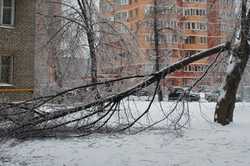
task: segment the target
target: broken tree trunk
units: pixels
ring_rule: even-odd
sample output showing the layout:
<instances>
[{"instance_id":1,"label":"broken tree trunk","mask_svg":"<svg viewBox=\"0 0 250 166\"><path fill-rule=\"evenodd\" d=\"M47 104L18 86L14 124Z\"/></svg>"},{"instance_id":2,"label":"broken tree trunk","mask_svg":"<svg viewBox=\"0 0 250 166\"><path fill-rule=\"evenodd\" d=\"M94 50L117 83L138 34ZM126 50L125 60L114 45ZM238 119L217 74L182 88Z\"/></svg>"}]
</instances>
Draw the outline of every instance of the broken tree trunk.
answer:
<instances>
[{"instance_id":1,"label":"broken tree trunk","mask_svg":"<svg viewBox=\"0 0 250 166\"><path fill-rule=\"evenodd\" d=\"M114 110L116 104L121 102L125 98L131 95L136 93L142 89L162 80L166 75L174 72L193 62L224 51L230 48L230 43L222 44L218 46L196 54L190 57L188 57L174 64L164 68L158 72L151 75L149 78L126 90L117 94L104 98L102 98L96 101L80 106L62 109L44 114L40 114L36 113L36 117L29 119L29 121L18 121L19 123L9 127L8 133L7 131L8 136L14 136L23 135L28 136L32 135L36 130L40 135L42 131L49 131L50 129L54 129L60 127L76 122L91 118L100 112L105 112L105 110L96 109L101 105L103 109L108 109L109 111L103 115L100 119L106 116L110 113L110 118L107 119L107 121L113 116ZM83 116L79 117L59 123L53 123L53 119L55 121L63 117L76 113L77 112L83 112L87 113ZM83 128L91 126L97 123L86 120ZM133 122L126 125L129 126L124 128L126 129L132 126L137 119ZM41 128L40 124L50 122L50 125L45 125ZM105 125L96 126L99 131ZM138 119L142 117L146 113L139 115ZM149 111L150 107L149 105L146 111ZM32 107L32 111L34 111Z\"/></svg>"},{"instance_id":2,"label":"broken tree trunk","mask_svg":"<svg viewBox=\"0 0 250 166\"><path fill-rule=\"evenodd\" d=\"M250 14L246 15L246 0L242 0L242 4L241 25L241 40L238 46L236 46L232 49L232 53L227 71L227 73L222 89L223 87L223 92L219 98L215 109L214 120L214 121L219 123L223 125L226 125L233 121L233 115L235 106L236 96L237 91L243 74L247 63L249 58L249 52L250 50L247 38L249 30L249 22Z\"/></svg>"},{"instance_id":3,"label":"broken tree trunk","mask_svg":"<svg viewBox=\"0 0 250 166\"><path fill-rule=\"evenodd\" d=\"M236 99L236 95L239 85L242 76L246 65L248 60L249 48L249 46L245 47L241 46L233 49L232 53L232 57L229 65L227 71L228 72L225 79L225 83L223 86L223 92L219 98L218 103L217 103L214 117L214 121L219 123L223 125L226 125L233 121L233 115L235 104ZM249 45L246 42L245 45Z\"/></svg>"}]
</instances>

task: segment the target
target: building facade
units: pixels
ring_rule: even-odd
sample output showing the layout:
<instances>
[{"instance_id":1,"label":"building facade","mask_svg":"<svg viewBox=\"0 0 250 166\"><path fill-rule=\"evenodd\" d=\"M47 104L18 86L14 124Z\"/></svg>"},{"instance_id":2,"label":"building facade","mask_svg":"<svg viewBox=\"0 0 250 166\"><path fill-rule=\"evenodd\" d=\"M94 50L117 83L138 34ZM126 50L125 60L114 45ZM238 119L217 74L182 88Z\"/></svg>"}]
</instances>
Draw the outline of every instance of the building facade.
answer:
<instances>
[{"instance_id":1,"label":"building facade","mask_svg":"<svg viewBox=\"0 0 250 166\"><path fill-rule=\"evenodd\" d=\"M1 101L12 100L23 100L31 97L35 94L38 95L42 95L43 88L48 87L48 83L50 79L50 67L48 60L52 55L51 50L55 48L43 47L50 37L48 25L44 16L37 14L39 11L43 10L48 14L52 14L60 11L60 7L56 6L49 6L44 0L0 0L0 87Z\"/></svg>"},{"instance_id":2,"label":"building facade","mask_svg":"<svg viewBox=\"0 0 250 166\"><path fill-rule=\"evenodd\" d=\"M132 0L101 0L100 5L102 13L108 18L114 22L123 22L129 29L131 31L136 34L140 47L142 53L134 64L130 64L132 69L133 67L140 68L143 73L150 73L154 71L155 61L155 30L158 30L159 55L158 55L160 68L176 62L181 59L192 55L203 50L210 48L228 40L228 34L232 33L232 29L228 30L235 24L232 22L235 8L235 1L231 0L221 0L217 1L211 0ZM189 85L200 76L207 68L213 58L207 58L191 64L176 72L169 76L162 84L174 86L182 86ZM214 80L212 76L212 78L201 81L201 85L212 85ZM120 32L125 34L128 33L121 28ZM153 27L157 25L157 29ZM231 22L229 18L232 18Z\"/></svg>"},{"instance_id":3,"label":"building facade","mask_svg":"<svg viewBox=\"0 0 250 166\"><path fill-rule=\"evenodd\" d=\"M0 93L5 99L13 95L13 93L18 93L14 96L16 97L20 95L24 97L30 97L33 91L34 83L33 79L34 77L34 70L35 38L35 7L36 3L32 0L0 0L0 69L0 78L1 76L0 82L2 87L0 87Z\"/></svg>"}]
</instances>

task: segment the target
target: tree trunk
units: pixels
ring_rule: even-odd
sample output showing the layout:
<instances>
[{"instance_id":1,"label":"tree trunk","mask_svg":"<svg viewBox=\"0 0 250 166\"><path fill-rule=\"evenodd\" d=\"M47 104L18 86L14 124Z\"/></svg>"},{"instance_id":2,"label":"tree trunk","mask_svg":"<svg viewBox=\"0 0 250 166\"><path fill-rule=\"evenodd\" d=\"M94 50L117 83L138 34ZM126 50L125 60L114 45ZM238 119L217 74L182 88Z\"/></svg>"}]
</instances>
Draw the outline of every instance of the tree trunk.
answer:
<instances>
[{"instance_id":1,"label":"tree trunk","mask_svg":"<svg viewBox=\"0 0 250 166\"><path fill-rule=\"evenodd\" d=\"M241 47L233 49L232 58L233 59L230 63L228 68L228 72L225 79L225 83L223 87L223 92L219 98L218 102L216 106L214 118L214 121L219 123L223 125L226 125L233 121L233 115L235 106L236 96L240 81L242 76L248 60L249 48L249 47L247 43L245 43L246 47Z\"/></svg>"},{"instance_id":2,"label":"tree trunk","mask_svg":"<svg viewBox=\"0 0 250 166\"><path fill-rule=\"evenodd\" d=\"M159 60L160 56L159 51L159 37L158 22L158 18L157 9L158 5L157 4L157 0L154 0L154 30L153 28L154 37L155 53L155 72L158 72L160 69ZM159 84L157 95L158 95L158 101L163 101L163 96L161 88L161 85Z\"/></svg>"},{"instance_id":3,"label":"tree trunk","mask_svg":"<svg viewBox=\"0 0 250 166\"><path fill-rule=\"evenodd\" d=\"M93 84L97 83L98 79L97 81L97 59L96 55L94 37L94 33L91 32L87 33L87 35L88 41L90 53L91 65L91 83ZM93 90L95 93L95 98L98 99L100 98L100 95L98 91L97 86L93 86Z\"/></svg>"},{"instance_id":4,"label":"tree trunk","mask_svg":"<svg viewBox=\"0 0 250 166\"><path fill-rule=\"evenodd\" d=\"M94 37L92 33L92 32L88 33L87 33L89 48L90 53L91 65L91 83L96 83L97 81L97 62L95 49L94 42Z\"/></svg>"},{"instance_id":5,"label":"tree trunk","mask_svg":"<svg viewBox=\"0 0 250 166\"><path fill-rule=\"evenodd\" d=\"M85 23L85 27L84 27L86 32L87 40L89 46L90 58L91 63L90 65L91 79L91 83L93 84L97 83L97 59L96 55L95 38L95 30L94 26L95 12L94 5L93 1L83 1L77 0L78 4L78 5L80 8L83 20L84 25ZM97 86L93 86L93 88L92 88L95 94L95 96L98 100L100 97L100 95L98 91Z\"/></svg>"},{"instance_id":6,"label":"tree trunk","mask_svg":"<svg viewBox=\"0 0 250 166\"><path fill-rule=\"evenodd\" d=\"M214 121L219 123L223 125L226 125L233 121L233 115L235 106L236 96L237 91L243 74L247 63L249 58L249 45L247 39L247 38L249 31L249 25L248 21L250 16L249 12L246 16L247 11L246 4L247 4L247 0L242 0L241 19L241 30L240 35L241 38L240 45L232 50L232 53L230 63L227 70L227 73L223 87L223 92L219 98L215 109L214 120Z\"/></svg>"}]
</instances>

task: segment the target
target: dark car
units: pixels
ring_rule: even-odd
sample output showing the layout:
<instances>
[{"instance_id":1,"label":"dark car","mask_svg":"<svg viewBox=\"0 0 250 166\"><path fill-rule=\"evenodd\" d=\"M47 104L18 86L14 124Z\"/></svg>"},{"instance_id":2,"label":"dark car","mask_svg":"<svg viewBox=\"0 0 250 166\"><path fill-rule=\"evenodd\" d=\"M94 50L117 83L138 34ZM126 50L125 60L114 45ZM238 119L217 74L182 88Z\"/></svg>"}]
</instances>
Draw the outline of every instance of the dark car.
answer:
<instances>
[{"instance_id":1,"label":"dark car","mask_svg":"<svg viewBox=\"0 0 250 166\"><path fill-rule=\"evenodd\" d=\"M184 99L188 101L199 101L200 99L200 95L198 94L196 94L192 92L191 92L187 94Z\"/></svg>"},{"instance_id":2,"label":"dark car","mask_svg":"<svg viewBox=\"0 0 250 166\"><path fill-rule=\"evenodd\" d=\"M219 97L222 92L222 90L215 90L209 93L206 93L205 95L205 99L209 102L217 102L217 101ZM241 102L242 100L241 96L238 94L236 94L236 102Z\"/></svg>"},{"instance_id":3,"label":"dark car","mask_svg":"<svg viewBox=\"0 0 250 166\"><path fill-rule=\"evenodd\" d=\"M205 99L209 102L216 102L217 101L219 96L220 96L220 91L218 90L214 90L216 91L209 92L205 94Z\"/></svg>"},{"instance_id":4,"label":"dark car","mask_svg":"<svg viewBox=\"0 0 250 166\"><path fill-rule=\"evenodd\" d=\"M141 90L137 92L133 95L140 97L141 96L151 96L151 93L149 91L143 90Z\"/></svg>"},{"instance_id":5,"label":"dark car","mask_svg":"<svg viewBox=\"0 0 250 166\"><path fill-rule=\"evenodd\" d=\"M182 95L183 97L183 99L189 101L199 101L200 99L200 95L198 94L196 94L192 92L184 92L186 91L182 88L175 88L171 90L170 91L170 92L168 96L168 100L170 101L172 100L176 100L181 99Z\"/></svg>"}]
</instances>

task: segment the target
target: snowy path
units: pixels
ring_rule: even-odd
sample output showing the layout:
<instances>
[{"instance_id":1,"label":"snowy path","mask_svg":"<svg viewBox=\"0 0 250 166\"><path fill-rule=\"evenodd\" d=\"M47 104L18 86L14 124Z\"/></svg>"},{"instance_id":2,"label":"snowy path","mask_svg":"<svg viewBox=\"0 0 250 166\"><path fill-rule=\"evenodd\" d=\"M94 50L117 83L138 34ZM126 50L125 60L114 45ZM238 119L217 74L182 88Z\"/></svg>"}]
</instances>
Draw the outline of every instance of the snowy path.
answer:
<instances>
[{"instance_id":1,"label":"snowy path","mask_svg":"<svg viewBox=\"0 0 250 166\"><path fill-rule=\"evenodd\" d=\"M0 166L218 166L245 166L250 165L250 103L243 103L237 104L235 115L235 122L229 126L223 127L210 122L213 118L213 114L214 104L206 103L202 103L202 113L200 111L197 103L191 103L190 107L192 118L191 127L178 135L159 130L149 131L141 133L137 135L93 135L87 138L75 139L55 139L28 141L16 145L14 141L10 141L6 144L0 147Z\"/></svg>"}]
</instances>

